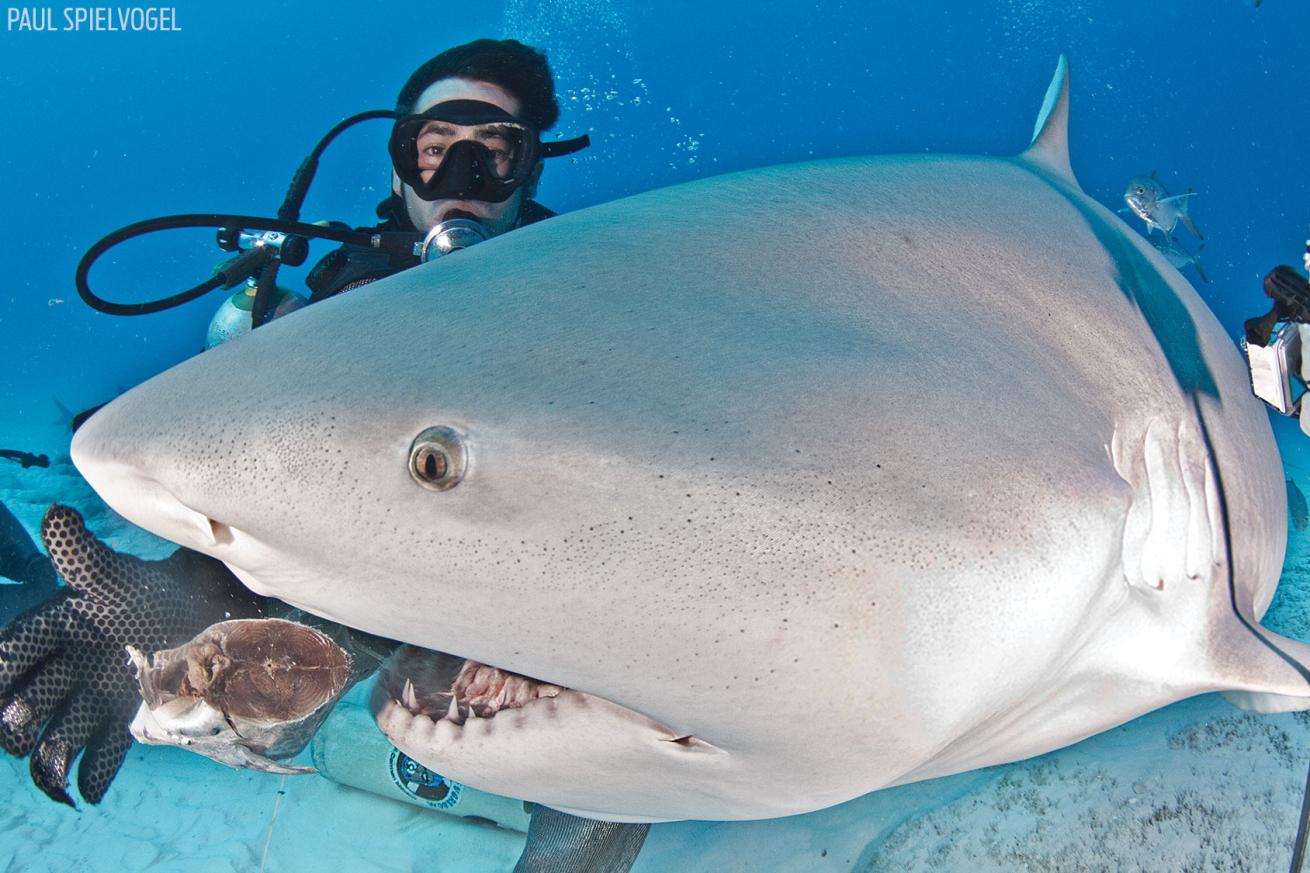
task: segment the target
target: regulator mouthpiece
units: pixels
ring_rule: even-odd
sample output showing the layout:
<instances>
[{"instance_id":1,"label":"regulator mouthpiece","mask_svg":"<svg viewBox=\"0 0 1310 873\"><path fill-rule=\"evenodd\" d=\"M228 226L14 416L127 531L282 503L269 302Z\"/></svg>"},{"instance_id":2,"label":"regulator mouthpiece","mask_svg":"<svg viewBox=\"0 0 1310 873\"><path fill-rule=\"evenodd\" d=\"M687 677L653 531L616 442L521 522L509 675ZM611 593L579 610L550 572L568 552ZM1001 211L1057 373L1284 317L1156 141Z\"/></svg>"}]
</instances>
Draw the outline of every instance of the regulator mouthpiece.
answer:
<instances>
[{"instance_id":1,"label":"regulator mouthpiece","mask_svg":"<svg viewBox=\"0 0 1310 873\"><path fill-rule=\"evenodd\" d=\"M483 225L476 221L462 218L454 218L441 222L433 227L421 242L415 245L414 253L423 263L476 244L490 238L490 234Z\"/></svg>"}]
</instances>

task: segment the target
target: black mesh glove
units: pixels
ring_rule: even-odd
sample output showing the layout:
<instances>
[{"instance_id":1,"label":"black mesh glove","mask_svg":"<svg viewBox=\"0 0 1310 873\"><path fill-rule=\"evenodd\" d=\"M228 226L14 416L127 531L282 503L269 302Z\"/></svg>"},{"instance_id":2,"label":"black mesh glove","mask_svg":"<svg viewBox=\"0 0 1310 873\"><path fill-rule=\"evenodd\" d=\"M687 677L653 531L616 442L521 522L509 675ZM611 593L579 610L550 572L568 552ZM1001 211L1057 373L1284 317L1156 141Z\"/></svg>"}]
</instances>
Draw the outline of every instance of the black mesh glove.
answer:
<instances>
[{"instance_id":1,"label":"black mesh glove","mask_svg":"<svg viewBox=\"0 0 1310 873\"><path fill-rule=\"evenodd\" d=\"M42 521L41 535L56 570L68 585L50 599L19 616L0 632L0 744L15 757L30 754L32 781L53 800L74 805L66 789L72 761L85 749L78 771L78 791L87 802L96 803L103 797L133 741L128 726L142 700L125 646L132 645L147 653L179 645L215 621L262 616L262 600L246 590L221 562L183 548L162 561L146 561L113 551L90 534L76 510L53 504Z\"/></svg>"}]
</instances>

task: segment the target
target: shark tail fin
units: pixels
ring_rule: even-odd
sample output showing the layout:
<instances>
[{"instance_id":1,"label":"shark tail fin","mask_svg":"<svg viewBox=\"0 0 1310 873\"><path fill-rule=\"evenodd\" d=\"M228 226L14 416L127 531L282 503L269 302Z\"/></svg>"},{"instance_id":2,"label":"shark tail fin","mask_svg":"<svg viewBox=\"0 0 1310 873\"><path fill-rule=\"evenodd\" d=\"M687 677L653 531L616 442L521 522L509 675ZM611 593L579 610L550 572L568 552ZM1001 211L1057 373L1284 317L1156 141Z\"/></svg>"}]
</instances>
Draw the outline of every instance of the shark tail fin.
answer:
<instances>
[{"instance_id":1,"label":"shark tail fin","mask_svg":"<svg viewBox=\"0 0 1310 873\"><path fill-rule=\"evenodd\" d=\"M1070 163L1068 141L1069 91L1069 67L1067 57L1062 54L1059 58L1055 73L1047 90L1043 104L1035 125L1032 141L1021 157L1026 161L1043 169L1075 187L1079 187Z\"/></svg>"}]
</instances>

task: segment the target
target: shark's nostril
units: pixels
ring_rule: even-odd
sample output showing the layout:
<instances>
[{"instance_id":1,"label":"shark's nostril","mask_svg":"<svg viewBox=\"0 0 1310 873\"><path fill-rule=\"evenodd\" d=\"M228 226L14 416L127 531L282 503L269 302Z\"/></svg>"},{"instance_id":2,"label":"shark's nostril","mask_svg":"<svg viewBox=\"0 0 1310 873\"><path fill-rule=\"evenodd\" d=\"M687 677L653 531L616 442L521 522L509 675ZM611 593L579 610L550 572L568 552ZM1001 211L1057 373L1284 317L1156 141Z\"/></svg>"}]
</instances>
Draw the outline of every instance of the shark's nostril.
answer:
<instances>
[{"instance_id":1,"label":"shark's nostril","mask_svg":"<svg viewBox=\"0 0 1310 873\"><path fill-rule=\"evenodd\" d=\"M233 543L234 538L230 527L223 523L210 518L209 524L214 545L228 545Z\"/></svg>"},{"instance_id":2,"label":"shark's nostril","mask_svg":"<svg viewBox=\"0 0 1310 873\"><path fill-rule=\"evenodd\" d=\"M188 540L202 547L215 544L218 531L207 516L192 509L180 501L164 487L157 482L147 479L137 479L133 484L138 489L140 505L151 507L151 515L164 525L154 532L183 544L189 544Z\"/></svg>"}]
</instances>

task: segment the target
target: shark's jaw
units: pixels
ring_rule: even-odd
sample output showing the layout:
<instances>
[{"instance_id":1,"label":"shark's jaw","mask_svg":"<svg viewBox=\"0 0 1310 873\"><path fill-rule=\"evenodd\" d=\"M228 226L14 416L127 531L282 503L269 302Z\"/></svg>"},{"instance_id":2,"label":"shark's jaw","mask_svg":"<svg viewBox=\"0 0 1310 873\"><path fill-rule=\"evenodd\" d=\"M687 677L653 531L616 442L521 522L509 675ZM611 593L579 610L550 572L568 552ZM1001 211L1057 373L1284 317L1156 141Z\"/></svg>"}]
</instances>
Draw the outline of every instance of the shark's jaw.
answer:
<instances>
[{"instance_id":1,"label":"shark's jaw","mask_svg":"<svg viewBox=\"0 0 1310 873\"><path fill-rule=\"evenodd\" d=\"M556 717L569 708L610 708L608 716L618 719L638 731L648 733L658 742L671 742L686 747L715 748L699 738L678 732L630 709L600 697L439 651L406 645L394 655L381 672L375 688L373 705L378 711L396 705L412 718L431 722L434 728L444 723L455 729L463 728L479 721L489 720L504 712L517 712L522 716L534 716L539 711L549 711Z\"/></svg>"},{"instance_id":2,"label":"shark's jaw","mask_svg":"<svg viewBox=\"0 0 1310 873\"><path fill-rule=\"evenodd\" d=\"M487 759L503 767L504 755L519 759L520 770L542 768L541 778L547 781L565 776L550 762L558 760L555 750L562 747L575 752L580 745L600 745L618 757L643 759L657 755L674 757L682 766L726 758L724 751L696 737L681 734L643 715L595 695L554 685L440 652L406 645L387 664L375 685L372 704L379 727L400 750L431 769L477 786ZM548 793L524 799L543 801L560 808L615 820L661 820L668 816L615 814L612 810L585 809L563 803ZM476 758L465 763L471 748Z\"/></svg>"}]
</instances>

